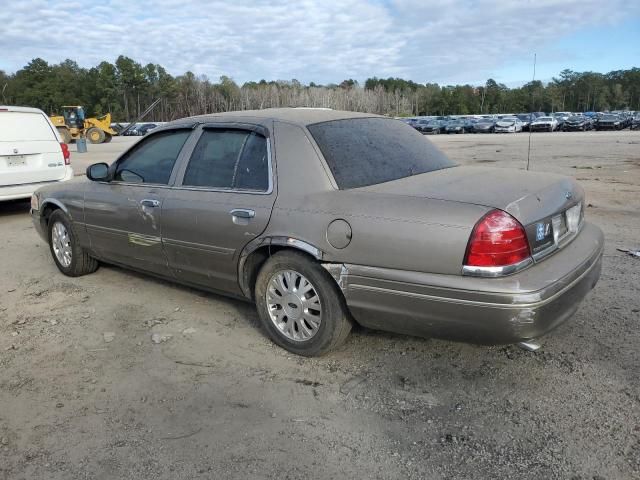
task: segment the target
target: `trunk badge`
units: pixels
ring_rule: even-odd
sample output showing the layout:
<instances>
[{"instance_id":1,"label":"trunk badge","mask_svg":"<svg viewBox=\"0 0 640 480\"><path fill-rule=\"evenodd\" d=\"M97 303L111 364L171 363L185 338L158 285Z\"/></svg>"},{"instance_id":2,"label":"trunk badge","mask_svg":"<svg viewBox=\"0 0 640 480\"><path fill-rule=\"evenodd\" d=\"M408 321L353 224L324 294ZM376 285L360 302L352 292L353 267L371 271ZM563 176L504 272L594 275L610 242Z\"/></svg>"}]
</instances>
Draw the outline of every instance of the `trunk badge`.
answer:
<instances>
[{"instance_id":1,"label":"trunk badge","mask_svg":"<svg viewBox=\"0 0 640 480\"><path fill-rule=\"evenodd\" d=\"M573 195L572 192L568 191L565 195L566 199L571 199Z\"/></svg>"},{"instance_id":2,"label":"trunk badge","mask_svg":"<svg viewBox=\"0 0 640 480\"><path fill-rule=\"evenodd\" d=\"M18 153L18 149L16 148L14 148L13 151L14 154L17 154Z\"/></svg>"}]
</instances>

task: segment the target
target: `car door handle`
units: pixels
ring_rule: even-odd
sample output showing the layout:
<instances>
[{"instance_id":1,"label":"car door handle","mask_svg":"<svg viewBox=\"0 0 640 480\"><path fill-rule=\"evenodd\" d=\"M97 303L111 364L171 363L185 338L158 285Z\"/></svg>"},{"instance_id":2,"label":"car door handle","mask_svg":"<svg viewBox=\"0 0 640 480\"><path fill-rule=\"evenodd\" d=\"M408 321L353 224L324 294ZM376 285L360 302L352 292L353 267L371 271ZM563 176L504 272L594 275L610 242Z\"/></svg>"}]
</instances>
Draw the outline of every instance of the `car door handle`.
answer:
<instances>
[{"instance_id":1,"label":"car door handle","mask_svg":"<svg viewBox=\"0 0 640 480\"><path fill-rule=\"evenodd\" d=\"M159 200L151 199L144 199L140 201L140 203L142 206L153 207L158 207L160 206L160 202Z\"/></svg>"},{"instance_id":2,"label":"car door handle","mask_svg":"<svg viewBox=\"0 0 640 480\"><path fill-rule=\"evenodd\" d=\"M255 211L250 209L234 209L230 211L230 215L233 217L245 219L250 219L255 217Z\"/></svg>"}]
</instances>

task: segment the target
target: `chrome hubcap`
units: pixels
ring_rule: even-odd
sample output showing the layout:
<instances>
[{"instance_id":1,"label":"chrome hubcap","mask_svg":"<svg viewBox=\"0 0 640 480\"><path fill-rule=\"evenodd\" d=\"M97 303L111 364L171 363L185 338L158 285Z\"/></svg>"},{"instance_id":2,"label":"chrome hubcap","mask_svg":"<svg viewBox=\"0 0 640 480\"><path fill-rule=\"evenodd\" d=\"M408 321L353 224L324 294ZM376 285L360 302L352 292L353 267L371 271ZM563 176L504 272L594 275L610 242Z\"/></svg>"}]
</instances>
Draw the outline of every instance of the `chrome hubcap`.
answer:
<instances>
[{"instance_id":1,"label":"chrome hubcap","mask_svg":"<svg viewBox=\"0 0 640 480\"><path fill-rule=\"evenodd\" d=\"M70 242L70 238L66 228L62 223L56 222L52 228L52 248L57 259L60 264L65 267L69 267L72 259L72 250Z\"/></svg>"},{"instance_id":2,"label":"chrome hubcap","mask_svg":"<svg viewBox=\"0 0 640 480\"><path fill-rule=\"evenodd\" d=\"M321 301L316 289L306 277L293 270L277 271L269 281L266 296L267 307L271 320L276 327L286 338L296 341L306 341L313 337L318 331L321 323L322 311Z\"/></svg>"}]
</instances>

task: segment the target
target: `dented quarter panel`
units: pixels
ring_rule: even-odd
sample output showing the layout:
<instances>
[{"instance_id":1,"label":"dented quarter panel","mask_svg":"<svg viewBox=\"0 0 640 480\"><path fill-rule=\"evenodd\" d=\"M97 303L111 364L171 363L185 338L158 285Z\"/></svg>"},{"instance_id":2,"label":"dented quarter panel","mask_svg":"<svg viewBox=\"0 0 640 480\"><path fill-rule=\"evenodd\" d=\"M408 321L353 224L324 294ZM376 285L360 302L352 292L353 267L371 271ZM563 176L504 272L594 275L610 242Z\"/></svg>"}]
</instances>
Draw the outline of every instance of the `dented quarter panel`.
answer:
<instances>
[{"instance_id":1,"label":"dented quarter panel","mask_svg":"<svg viewBox=\"0 0 640 480\"><path fill-rule=\"evenodd\" d=\"M357 321L367 327L415 335L439 337L486 344L509 343L536 338L547 333L572 315L582 299L595 285L600 275L604 238L601 231L591 224L586 224L582 231L570 245L556 253L552 262L541 262L526 270L504 278L479 278L385 269L347 264L326 264L325 268L334 278L344 293L348 306Z\"/></svg>"}]
</instances>

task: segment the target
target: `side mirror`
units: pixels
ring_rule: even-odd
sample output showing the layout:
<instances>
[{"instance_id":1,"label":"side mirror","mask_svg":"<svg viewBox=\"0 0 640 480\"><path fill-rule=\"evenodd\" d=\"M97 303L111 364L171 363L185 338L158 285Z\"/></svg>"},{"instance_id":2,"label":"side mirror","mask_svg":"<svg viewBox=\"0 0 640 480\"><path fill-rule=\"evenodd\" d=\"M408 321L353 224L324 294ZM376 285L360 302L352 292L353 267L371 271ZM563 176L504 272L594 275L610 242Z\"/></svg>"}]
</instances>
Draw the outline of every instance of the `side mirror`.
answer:
<instances>
[{"instance_id":1,"label":"side mirror","mask_svg":"<svg viewBox=\"0 0 640 480\"><path fill-rule=\"evenodd\" d=\"M102 162L100 163L96 163L89 166L86 170L86 174L87 178L93 181L107 181L109 173L109 164Z\"/></svg>"}]
</instances>

